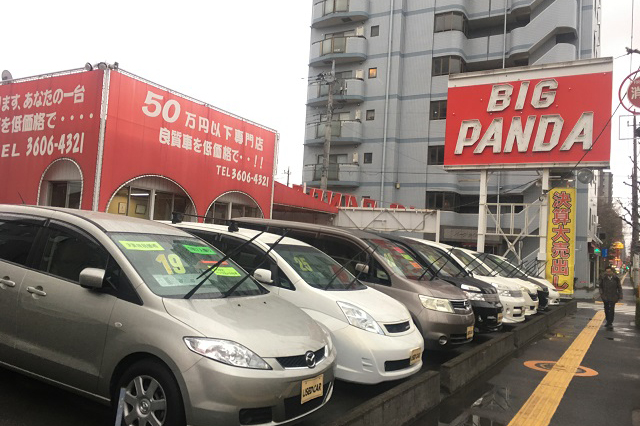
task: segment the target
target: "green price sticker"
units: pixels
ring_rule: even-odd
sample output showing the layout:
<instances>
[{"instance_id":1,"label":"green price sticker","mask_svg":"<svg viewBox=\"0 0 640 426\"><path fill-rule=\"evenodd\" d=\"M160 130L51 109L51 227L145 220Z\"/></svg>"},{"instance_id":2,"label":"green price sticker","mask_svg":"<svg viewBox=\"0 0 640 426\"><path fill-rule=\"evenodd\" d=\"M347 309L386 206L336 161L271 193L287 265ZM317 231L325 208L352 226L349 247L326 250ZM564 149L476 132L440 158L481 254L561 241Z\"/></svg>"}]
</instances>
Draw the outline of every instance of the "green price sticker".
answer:
<instances>
[{"instance_id":1,"label":"green price sticker","mask_svg":"<svg viewBox=\"0 0 640 426\"><path fill-rule=\"evenodd\" d=\"M404 254L402 254L402 257L406 259L406 260L413 261L413 259L410 255Z\"/></svg>"},{"instance_id":2,"label":"green price sticker","mask_svg":"<svg viewBox=\"0 0 640 426\"><path fill-rule=\"evenodd\" d=\"M236 270L232 267L217 267L214 272L216 276L217 275L219 276L236 277L241 276L241 274Z\"/></svg>"},{"instance_id":3,"label":"green price sticker","mask_svg":"<svg viewBox=\"0 0 640 426\"><path fill-rule=\"evenodd\" d=\"M204 246L182 245L190 252L196 254L209 255L213 255L217 253L212 249L212 248Z\"/></svg>"},{"instance_id":4,"label":"green price sticker","mask_svg":"<svg viewBox=\"0 0 640 426\"><path fill-rule=\"evenodd\" d=\"M147 251L164 251L164 249L159 243L152 241L118 241L124 248L128 250Z\"/></svg>"}]
</instances>

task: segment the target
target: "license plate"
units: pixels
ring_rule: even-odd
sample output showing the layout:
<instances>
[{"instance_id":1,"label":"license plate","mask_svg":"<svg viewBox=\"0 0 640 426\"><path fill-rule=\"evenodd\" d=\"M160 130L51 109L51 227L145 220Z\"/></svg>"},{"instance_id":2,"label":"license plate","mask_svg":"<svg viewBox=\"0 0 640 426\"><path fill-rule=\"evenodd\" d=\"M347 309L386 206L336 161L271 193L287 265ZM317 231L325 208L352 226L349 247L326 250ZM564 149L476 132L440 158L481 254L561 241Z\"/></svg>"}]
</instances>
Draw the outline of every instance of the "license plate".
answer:
<instances>
[{"instance_id":1,"label":"license plate","mask_svg":"<svg viewBox=\"0 0 640 426\"><path fill-rule=\"evenodd\" d=\"M500 312L497 316L497 321L498 323L502 322L503 318L503 314L501 313Z\"/></svg>"},{"instance_id":2,"label":"license plate","mask_svg":"<svg viewBox=\"0 0 640 426\"><path fill-rule=\"evenodd\" d=\"M411 351L410 360L410 365L412 365L419 361L421 358L421 356L422 352L420 348L417 348Z\"/></svg>"},{"instance_id":3,"label":"license plate","mask_svg":"<svg viewBox=\"0 0 640 426\"><path fill-rule=\"evenodd\" d=\"M302 381L301 388L301 405L311 400L323 395L323 374L322 374L313 378Z\"/></svg>"},{"instance_id":4,"label":"license plate","mask_svg":"<svg viewBox=\"0 0 640 426\"><path fill-rule=\"evenodd\" d=\"M467 331L466 336L467 334L467 339L472 338L474 333L474 328L473 326L469 326L468 328L467 326Z\"/></svg>"}]
</instances>

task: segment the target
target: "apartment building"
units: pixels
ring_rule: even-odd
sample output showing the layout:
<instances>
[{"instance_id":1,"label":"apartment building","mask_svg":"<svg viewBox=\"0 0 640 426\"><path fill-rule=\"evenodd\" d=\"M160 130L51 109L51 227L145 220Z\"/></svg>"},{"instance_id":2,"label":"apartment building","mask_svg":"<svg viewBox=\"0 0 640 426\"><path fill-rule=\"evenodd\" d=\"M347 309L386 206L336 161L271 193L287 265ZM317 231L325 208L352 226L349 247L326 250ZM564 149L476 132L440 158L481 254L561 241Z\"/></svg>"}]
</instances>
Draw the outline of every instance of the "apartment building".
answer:
<instances>
[{"instance_id":1,"label":"apartment building","mask_svg":"<svg viewBox=\"0 0 640 426\"><path fill-rule=\"evenodd\" d=\"M443 210L440 233L441 241L474 247L477 234L479 177L477 173L452 173L443 170L444 138L447 113L447 95L448 75L457 73L585 59L600 56L600 0L312 0L312 14L303 179L308 186L320 186L326 125L332 127L328 189L377 199L382 206L397 204ZM594 183L579 183L570 176L558 175L558 185L578 185L578 249L581 253L575 265L579 284L590 283L590 248L596 243L597 211L593 211L595 192ZM511 204L516 215L524 208L516 204L530 204L541 195L536 171L521 172L494 172L489 177L489 203ZM335 66L332 122L327 121L328 86L323 76L330 71ZM503 237L487 235L487 251L504 249ZM535 256L536 242L521 243L522 257Z\"/></svg>"}]
</instances>

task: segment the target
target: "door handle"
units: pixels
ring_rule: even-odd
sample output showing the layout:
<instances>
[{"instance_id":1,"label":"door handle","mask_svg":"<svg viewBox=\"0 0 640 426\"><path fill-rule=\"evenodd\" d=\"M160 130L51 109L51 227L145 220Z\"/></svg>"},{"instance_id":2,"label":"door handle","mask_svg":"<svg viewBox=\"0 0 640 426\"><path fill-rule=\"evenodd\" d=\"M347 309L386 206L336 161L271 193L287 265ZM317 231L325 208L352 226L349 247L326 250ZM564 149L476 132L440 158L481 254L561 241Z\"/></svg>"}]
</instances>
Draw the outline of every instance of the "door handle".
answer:
<instances>
[{"instance_id":1,"label":"door handle","mask_svg":"<svg viewBox=\"0 0 640 426\"><path fill-rule=\"evenodd\" d=\"M15 282L10 280L8 276L4 277L5 278L0 279L0 285L4 285L8 287L15 287Z\"/></svg>"},{"instance_id":2,"label":"door handle","mask_svg":"<svg viewBox=\"0 0 640 426\"><path fill-rule=\"evenodd\" d=\"M47 294L40 286L36 288L36 287L29 286L28 288L27 286L27 291L30 293L41 296L46 296Z\"/></svg>"}]
</instances>

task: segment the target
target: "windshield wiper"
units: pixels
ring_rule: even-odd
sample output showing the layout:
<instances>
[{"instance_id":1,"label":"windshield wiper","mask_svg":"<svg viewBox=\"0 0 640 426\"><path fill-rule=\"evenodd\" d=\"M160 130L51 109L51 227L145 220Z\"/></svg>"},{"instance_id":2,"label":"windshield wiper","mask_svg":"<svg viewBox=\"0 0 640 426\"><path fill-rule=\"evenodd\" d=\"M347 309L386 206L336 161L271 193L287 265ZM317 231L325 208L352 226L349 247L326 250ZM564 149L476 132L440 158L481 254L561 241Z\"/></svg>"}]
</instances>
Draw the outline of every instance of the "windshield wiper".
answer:
<instances>
[{"instance_id":1,"label":"windshield wiper","mask_svg":"<svg viewBox=\"0 0 640 426\"><path fill-rule=\"evenodd\" d=\"M283 240L289 231L290 230L286 230L282 236L274 243L270 245L269 249L265 252L262 255L256 263L257 266L261 266L262 264L267 258L269 254L273 249L275 247ZM250 277L250 274L246 273L248 274L240 280L229 289L225 292L221 298L226 298L230 296L244 281Z\"/></svg>"},{"instance_id":2,"label":"windshield wiper","mask_svg":"<svg viewBox=\"0 0 640 426\"><path fill-rule=\"evenodd\" d=\"M439 267L437 271L435 271L434 275L431 279L431 280L435 279L438 274L450 260L448 256L447 258L446 256L445 261L440 268ZM437 262L439 260L443 257L451 254L453 248L450 248L448 252L443 252L433 263Z\"/></svg>"},{"instance_id":3,"label":"windshield wiper","mask_svg":"<svg viewBox=\"0 0 640 426\"><path fill-rule=\"evenodd\" d=\"M203 277L201 281L182 298L187 299L192 297L199 289L209 278L214 272L216 268L226 260L237 253L242 249L252 242L266 231L261 231L253 237L223 256L223 257L210 267L203 271L196 279Z\"/></svg>"},{"instance_id":4,"label":"windshield wiper","mask_svg":"<svg viewBox=\"0 0 640 426\"><path fill-rule=\"evenodd\" d=\"M341 267L335 272L326 285L322 290L325 291L330 287L333 282L337 277L346 267L348 265L353 262L356 258L369 249L369 247L366 247L362 249L348 261L341 265Z\"/></svg>"}]
</instances>

